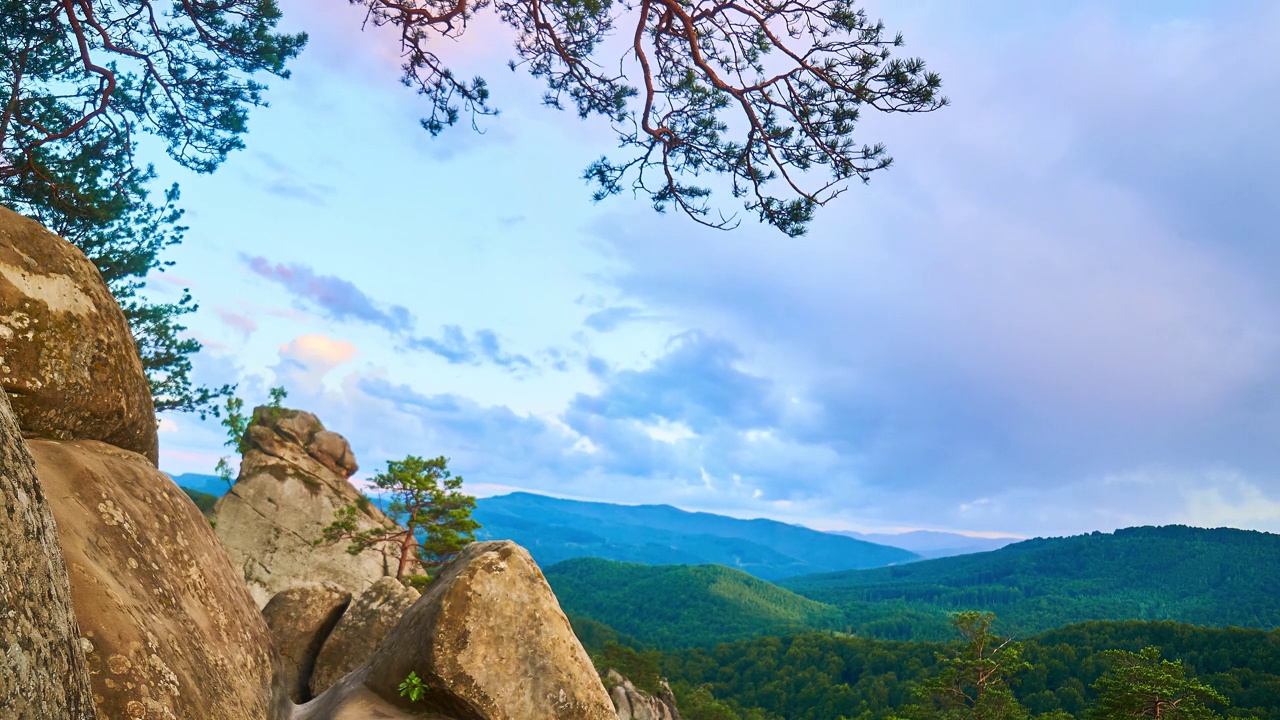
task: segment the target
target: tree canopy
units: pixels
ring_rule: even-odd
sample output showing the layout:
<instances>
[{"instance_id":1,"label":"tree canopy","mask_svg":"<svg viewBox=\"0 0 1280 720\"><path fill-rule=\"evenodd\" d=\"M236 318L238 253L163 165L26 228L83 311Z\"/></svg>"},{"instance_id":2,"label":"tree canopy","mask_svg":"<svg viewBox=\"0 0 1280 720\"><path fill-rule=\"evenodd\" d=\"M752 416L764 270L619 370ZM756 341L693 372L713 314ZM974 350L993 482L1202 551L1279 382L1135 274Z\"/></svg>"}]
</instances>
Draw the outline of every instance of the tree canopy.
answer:
<instances>
[{"instance_id":1,"label":"tree canopy","mask_svg":"<svg viewBox=\"0 0 1280 720\"><path fill-rule=\"evenodd\" d=\"M623 155L594 161L583 175L594 184L596 201L629 190L648 197L659 212L673 206L703 224L719 228L737 227L737 217L713 212L710 189L697 178L706 175L728 176L732 195L743 200L745 209L789 235L802 235L816 208L842 193L851 179L865 180L892 163L883 144L858 143L852 138L863 107L883 112L927 112L946 105L939 75L926 71L923 60L892 56L904 41L850 0L644 0L617 3L603 0L349 0L366 8L369 23L399 28L404 82L426 96L431 111L421 124L435 136L467 112L471 118L495 112L485 80L459 78L435 50L434 39L460 37L477 12L491 7L516 33L512 70L521 65L547 85L543 103L554 108L573 107L580 117L603 116L615 125ZM620 38L616 54L605 50L613 36Z\"/></svg>"},{"instance_id":2,"label":"tree canopy","mask_svg":"<svg viewBox=\"0 0 1280 720\"><path fill-rule=\"evenodd\" d=\"M601 157L583 171L597 201L630 190L662 212L672 207L713 228L735 228L740 220L714 206L708 176L726 176L728 191L759 219L791 236L803 234L816 209L892 162L883 144L855 142L855 128L865 107L884 112L926 112L945 106L940 79L921 60L893 55L904 41L849 0L349 0L367 11L366 23L397 28L405 83L423 94L429 107L421 125L435 136L464 116L496 114L483 78L462 79L437 52L440 39L458 39L478 12L489 9L516 32L511 69L522 67L546 83L545 104L607 119L617 131L621 154ZM215 402L233 389L196 387L190 357L201 348L179 321L197 307L185 290L177 302L155 303L140 293L149 274L170 265L161 254L185 237L177 185L153 197L156 172L140 149L144 136L158 139L172 159L194 172L211 172L244 143L249 110L264 104L265 77L288 78L287 64L304 48L306 35L277 32L282 13L274 0L0 0L0 202L33 217L77 245L95 262L129 318L158 410L218 412Z\"/></svg>"},{"instance_id":3,"label":"tree canopy","mask_svg":"<svg viewBox=\"0 0 1280 720\"><path fill-rule=\"evenodd\" d=\"M166 267L161 251L183 240L178 187L170 187L157 205L150 197L155 168L139 159L142 136L159 137L174 160L197 172L212 172L232 150L242 147L249 108L263 104L261 74L288 77L284 64L301 50L305 36L274 33L281 13L273 0L178 0L162 3L145 0L0 0L0 201L36 219L81 248L98 267L129 319L151 386L157 410L204 410L231 388L197 388L190 379L191 357L201 345L184 334L178 318L197 309L188 292L176 303L152 303L139 294L147 274Z\"/></svg>"},{"instance_id":4,"label":"tree canopy","mask_svg":"<svg viewBox=\"0 0 1280 720\"><path fill-rule=\"evenodd\" d=\"M471 518L476 499L461 492L463 478L452 474L444 457L426 459L411 455L400 461L388 461L386 471L374 476L370 481L389 502L385 510L392 522L362 530L356 522L363 508L353 505L338 509L332 523L325 527L317 544L329 544L346 540L348 544L347 551L354 555L386 544L396 549L399 560L395 578L403 579L411 565L429 568L441 565L474 540L474 532L480 525Z\"/></svg>"},{"instance_id":5,"label":"tree canopy","mask_svg":"<svg viewBox=\"0 0 1280 720\"><path fill-rule=\"evenodd\" d=\"M1226 704L1227 700L1221 693L1197 679L1188 676L1183 662L1162 659L1159 647L1149 645L1138 652L1111 650L1104 654L1112 667L1094 683L1093 688L1098 694L1098 699L1088 715L1089 720L1130 720L1148 718L1155 720L1212 720L1219 716L1209 707L1209 703Z\"/></svg>"}]
</instances>

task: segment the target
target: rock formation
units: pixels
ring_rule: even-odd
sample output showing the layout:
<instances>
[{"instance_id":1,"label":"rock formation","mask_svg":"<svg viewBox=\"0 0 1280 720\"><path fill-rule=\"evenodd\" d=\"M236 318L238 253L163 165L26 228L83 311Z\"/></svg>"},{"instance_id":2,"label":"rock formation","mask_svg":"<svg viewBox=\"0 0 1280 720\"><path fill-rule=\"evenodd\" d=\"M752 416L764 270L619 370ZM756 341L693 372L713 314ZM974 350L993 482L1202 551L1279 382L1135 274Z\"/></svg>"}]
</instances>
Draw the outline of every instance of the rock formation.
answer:
<instances>
[{"instance_id":1,"label":"rock formation","mask_svg":"<svg viewBox=\"0 0 1280 720\"><path fill-rule=\"evenodd\" d=\"M319 695L370 659L380 645L397 625L405 613L419 599L419 593L391 577L385 577L374 583L351 604L324 643L315 662L314 669L310 676L311 696Z\"/></svg>"},{"instance_id":2,"label":"rock formation","mask_svg":"<svg viewBox=\"0 0 1280 720\"><path fill-rule=\"evenodd\" d=\"M0 384L9 395L20 427L28 434L57 439L93 439L138 452L155 464L158 456L156 422L150 390L135 345L124 316L93 264L76 248L39 224L0 206Z\"/></svg>"},{"instance_id":3,"label":"rock formation","mask_svg":"<svg viewBox=\"0 0 1280 720\"><path fill-rule=\"evenodd\" d=\"M39 479L50 499L69 573L72 601L82 634L99 718L217 718L221 720L287 719L290 706L265 621L222 550L208 523L187 496L141 455L95 441L29 440Z\"/></svg>"},{"instance_id":4,"label":"rock formation","mask_svg":"<svg viewBox=\"0 0 1280 720\"><path fill-rule=\"evenodd\" d=\"M262 612L284 666L283 680L292 700L298 704L311 699L309 684L319 651L351 602L351 594L340 586L328 582L302 584L277 593L267 604Z\"/></svg>"},{"instance_id":5,"label":"rock formation","mask_svg":"<svg viewBox=\"0 0 1280 720\"><path fill-rule=\"evenodd\" d=\"M354 504L363 505L360 524L362 530L390 522L346 480L358 469L346 439L328 430L311 413L280 408L257 407L245 435L242 461L238 481L218 503L213 514L216 532L260 607L278 592L306 581L332 581L358 594L387 573L388 562L380 552L368 551L356 557L346 553L346 543L317 547L312 545L340 508Z\"/></svg>"},{"instance_id":6,"label":"rock formation","mask_svg":"<svg viewBox=\"0 0 1280 720\"><path fill-rule=\"evenodd\" d=\"M604 678L605 686L609 689L610 697L617 712L618 720L681 720L673 693L665 680L660 681L660 690L656 696L637 689L631 681L624 677L615 670L611 669Z\"/></svg>"},{"instance_id":7,"label":"rock formation","mask_svg":"<svg viewBox=\"0 0 1280 720\"><path fill-rule=\"evenodd\" d=\"M297 712L294 720L333 720L337 718L376 717L369 708L377 708L388 717L422 716L427 713L457 720L615 720L617 715L591 661L573 633L548 584L527 551L508 541L473 543L448 564L366 664ZM399 695L398 688L411 671L424 681L428 689L426 697L416 703ZM388 706L399 708L402 714L392 714Z\"/></svg>"},{"instance_id":8,"label":"rock formation","mask_svg":"<svg viewBox=\"0 0 1280 720\"><path fill-rule=\"evenodd\" d=\"M87 669L71 604L66 567L57 540L56 528L45 493L37 481L34 464L4 393L0 393L0 649L0 706L8 720L43 720L47 718L90 720L95 717Z\"/></svg>"}]
</instances>

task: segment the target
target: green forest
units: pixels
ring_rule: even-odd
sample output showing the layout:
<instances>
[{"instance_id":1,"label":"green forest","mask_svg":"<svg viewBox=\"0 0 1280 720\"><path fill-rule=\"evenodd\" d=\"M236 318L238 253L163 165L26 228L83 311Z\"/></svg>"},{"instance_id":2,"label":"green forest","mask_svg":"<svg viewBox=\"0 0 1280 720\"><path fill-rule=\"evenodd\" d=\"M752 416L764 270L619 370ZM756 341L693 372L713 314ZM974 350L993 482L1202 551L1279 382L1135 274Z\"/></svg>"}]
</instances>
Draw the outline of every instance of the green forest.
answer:
<instances>
[{"instance_id":1,"label":"green forest","mask_svg":"<svg viewBox=\"0 0 1280 720\"><path fill-rule=\"evenodd\" d=\"M895 639L937 639L945 629L945 614L962 609L994 610L1012 632L1027 634L1088 620L1173 620L1201 625L1270 628L1280 626L1280 574L1270 571L1280 567L1280 535L1250 531L1167 526L1134 528L1072 537L1028 540L995 551L875 569L791 578L779 583L802 595L843 609L847 622L862 634ZM906 625L892 619L902 613L917 619Z\"/></svg>"},{"instance_id":2,"label":"green forest","mask_svg":"<svg viewBox=\"0 0 1280 720\"><path fill-rule=\"evenodd\" d=\"M669 647L713 644L717 642L822 629L841 629L844 617L837 608L816 602L737 570L717 565L681 566L653 566L591 558L579 558L559 563L544 572L566 612L598 621L652 646Z\"/></svg>"},{"instance_id":3,"label":"green forest","mask_svg":"<svg viewBox=\"0 0 1280 720\"><path fill-rule=\"evenodd\" d=\"M548 568L546 574L567 612L603 623L652 647L674 649L811 630L838 631L857 636L893 640L946 641L953 637L948 615L966 609L996 612L1007 632L1022 637L1076 623L1098 620L1168 620L1206 626L1272 629L1280 624L1280 536L1261 532L1169 526L1137 528L1072 537L1029 540L994 551L873 569L797 577L770 584L733 569L717 566L649 566L596 559L575 559Z\"/></svg>"},{"instance_id":4,"label":"green forest","mask_svg":"<svg viewBox=\"0 0 1280 720\"><path fill-rule=\"evenodd\" d=\"M940 670L939 658L954 653L959 643L907 642L866 638L831 632L772 637L666 652L647 650L595 623L575 619L575 626L600 669L616 668L642 686L661 676L670 679L685 720L780 719L791 720L890 719L912 702L916 687ZM1155 645L1166 659L1183 661L1189 674L1222 694L1228 703L1214 709L1225 718L1280 719L1280 632L1238 628L1216 629L1169 622L1124 621L1082 623L1035 635L1022 641L1026 670L1016 673L1010 685L1018 701L1033 715L1047 715L1059 711L1081 719L1096 695L1091 688L1108 667L1103 652L1110 650L1136 651Z\"/></svg>"}]
</instances>

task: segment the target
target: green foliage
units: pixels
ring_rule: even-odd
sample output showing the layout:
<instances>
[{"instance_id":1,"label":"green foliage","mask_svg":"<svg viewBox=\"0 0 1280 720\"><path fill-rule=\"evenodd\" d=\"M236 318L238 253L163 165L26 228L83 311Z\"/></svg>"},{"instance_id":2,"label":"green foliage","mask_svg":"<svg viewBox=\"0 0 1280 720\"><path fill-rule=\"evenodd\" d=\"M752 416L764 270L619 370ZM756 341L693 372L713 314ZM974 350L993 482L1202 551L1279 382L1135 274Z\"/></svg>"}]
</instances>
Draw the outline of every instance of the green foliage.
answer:
<instances>
[{"instance_id":1,"label":"green foliage","mask_svg":"<svg viewBox=\"0 0 1280 720\"><path fill-rule=\"evenodd\" d=\"M1023 635L1090 620L1173 620L1207 625L1270 628L1280 626L1280 600L1270 568L1280 567L1280 536L1261 532L1169 526L1136 528L1073 537L1029 540L990 552L924 561L876 569L800 577L779 581L781 585L807 597L841 608L856 633L896 639L942 639L946 614L968 608L997 612L1008 630Z\"/></svg>"},{"instance_id":2,"label":"green foliage","mask_svg":"<svg viewBox=\"0 0 1280 720\"><path fill-rule=\"evenodd\" d=\"M565 612L603 622L646 643L660 647L685 647L756 636L801 631L808 629L844 627L839 610L802 597L740 571L716 565L692 566L652 566L581 557L548 568L545 573Z\"/></svg>"},{"instance_id":3,"label":"green foliage","mask_svg":"<svg viewBox=\"0 0 1280 720\"><path fill-rule=\"evenodd\" d=\"M607 639L602 645L586 645L596 649L590 654L593 663L600 675L605 678L609 670L615 670L630 681L639 690L657 697L662 691L661 682L663 678L661 667L663 656L656 651L639 649ZM743 709L732 703L717 699L706 685L694 686L684 682L678 682L671 686L680 716L686 720L772 720L776 717L756 708ZM575 633L578 626L575 622Z\"/></svg>"},{"instance_id":4,"label":"green foliage","mask_svg":"<svg viewBox=\"0 0 1280 720\"><path fill-rule=\"evenodd\" d=\"M1136 653L1122 650L1110 650L1103 654L1110 663L1110 669L1092 685L1099 697L1086 716L1091 720L1131 720L1135 718L1152 718L1158 720L1211 720L1219 717L1206 703L1228 704L1226 698L1213 688L1193 678L1188 678L1184 662L1164 660L1158 647L1149 646Z\"/></svg>"},{"instance_id":5,"label":"green foliage","mask_svg":"<svg viewBox=\"0 0 1280 720\"><path fill-rule=\"evenodd\" d=\"M660 665L662 657L660 653L651 650L643 651L615 642L609 641L599 650L590 654L593 663L602 676L610 670L615 670L631 681L636 688L651 695L658 695L661 690L661 682L663 678Z\"/></svg>"},{"instance_id":6,"label":"green foliage","mask_svg":"<svg viewBox=\"0 0 1280 720\"><path fill-rule=\"evenodd\" d=\"M306 38L274 33L280 14L273 0L230 0L218 3L183 3L161 13L140 0L106 3L73 0L58 3L0 0L0 202L36 219L78 246L98 267L129 320L158 410L211 412L211 403L231 393L231 386L213 389L192 385L190 356L201 348L197 341L184 337L180 317L197 309L187 292L175 303L152 303L140 295L146 276L169 265L159 258L163 250L183 240L177 186L167 190L158 206L149 199L155 169L138 163L134 152L143 133L162 138L174 160L201 173L211 171L241 142L248 108L262 104L262 85L252 78L265 74L287 77L284 64L299 52Z\"/></svg>"},{"instance_id":7,"label":"green foliage","mask_svg":"<svg viewBox=\"0 0 1280 720\"><path fill-rule=\"evenodd\" d=\"M570 613L566 613L576 636L586 649L596 649L603 648L612 643L624 646L636 650L642 649L643 645L636 639L618 631L606 624Z\"/></svg>"},{"instance_id":8,"label":"green foliage","mask_svg":"<svg viewBox=\"0 0 1280 720\"><path fill-rule=\"evenodd\" d=\"M916 699L916 689L943 670L940 658L953 657L963 650L960 643L890 641L835 633L809 633L783 637L767 637L661 653L660 671L676 687L706 687L716 698L737 708L756 708L792 720L829 720L840 717L879 720L901 716ZM1078 624L1023 639L1022 660L1030 666L1018 674L1011 693L1038 720L1082 718L1095 699L1091 687L1112 666L1106 652L1117 649L1139 654L1146 646L1157 645L1165 657L1179 658L1190 674L1231 702L1225 718L1280 720L1280 632L1237 628L1217 629L1170 622L1110 621Z\"/></svg>"},{"instance_id":9,"label":"green foliage","mask_svg":"<svg viewBox=\"0 0 1280 720\"><path fill-rule=\"evenodd\" d=\"M616 128L623 158L602 157L584 170L596 201L628 191L648 197L657 212L675 209L712 228L735 228L737 220L712 209L706 175L725 175L727 190L750 213L791 236L803 234L816 208L892 163L883 145L855 142L855 128L864 110L917 113L931 111L948 104L940 92L941 80L918 59L892 56L904 41L849 0L708 2L700 4L616 3L606 0L559 0L543 3L502 3L492 6L517 37L511 69L523 66L547 84L543 104L559 109L571 106L581 118L602 117ZM431 113L421 123L433 136L459 121L462 111L472 116L495 114L484 79L460 77L441 61L428 37L457 37L484 3L444 2L429 13L414 4L383 0L351 0L365 7L369 23L395 27L404 61L402 81L427 98ZM608 36L628 37L624 57L599 57Z\"/></svg>"},{"instance_id":10,"label":"green foliage","mask_svg":"<svg viewBox=\"0 0 1280 720\"><path fill-rule=\"evenodd\" d=\"M269 389L269 398L268 407L275 409L282 409L283 400L287 398L288 394L284 387L278 386Z\"/></svg>"},{"instance_id":11,"label":"green foliage","mask_svg":"<svg viewBox=\"0 0 1280 720\"><path fill-rule=\"evenodd\" d=\"M921 683L916 691L916 704L904 709L903 716L909 718L948 720L1027 720L1027 710L1016 700L1010 687L1013 677L1030 666L1022 660L1022 644L994 635L992 628L995 618L991 613L965 611L953 615L952 622L963 638L963 643L957 651L949 654L937 653L939 671Z\"/></svg>"},{"instance_id":12,"label":"green foliage","mask_svg":"<svg viewBox=\"0 0 1280 720\"><path fill-rule=\"evenodd\" d=\"M218 414L227 436L223 445L234 448L241 456L246 452L245 437L250 421L243 411L244 403L243 399L233 395L228 395L221 410ZM215 467L216 474L229 488L234 485L235 479L229 457L223 456L218 461ZM272 412L280 411L282 401L288 396L284 387L274 387L269 390L269 403L266 407Z\"/></svg>"},{"instance_id":13,"label":"green foliage","mask_svg":"<svg viewBox=\"0 0 1280 720\"><path fill-rule=\"evenodd\" d=\"M441 565L473 540L479 524L470 517L476 499L461 492L463 478L453 476L444 457L428 459L410 455L401 461L388 461L386 471L373 477L370 482L389 499L387 514L395 524L381 524L362 531L359 526L362 515L371 521L372 516L357 503L337 510L333 522L325 527L316 545L348 541L347 552L354 555L386 544L400 549L400 561L396 577L402 580L410 563L426 568Z\"/></svg>"},{"instance_id":14,"label":"green foliage","mask_svg":"<svg viewBox=\"0 0 1280 720\"><path fill-rule=\"evenodd\" d=\"M187 487L179 487L183 492L188 495L202 513L202 514L207 515L211 514L218 499L217 496Z\"/></svg>"},{"instance_id":15,"label":"green foliage","mask_svg":"<svg viewBox=\"0 0 1280 720\"><path fill-rule=\"evenodd\" d=\"M415 671L411 671L405 679L399 686L400 697L406 697L415 702L419 701L424 698L429 688L425 682L417 676Z\"/></svg>"},{"instance_id":16,"label":"green foliage","mask_svg":"<svg viewBox=\"0 0 1280 720\"><path fill-rule=\"evenodd\" d=\"M226 429L227 439L223 444L242 452L242 442L248 426L249 418L243 414L244 401L238 397L232 396L226 398L224 407L225 415L220 418L220 424Z\"/></svg>"}]
</instances>

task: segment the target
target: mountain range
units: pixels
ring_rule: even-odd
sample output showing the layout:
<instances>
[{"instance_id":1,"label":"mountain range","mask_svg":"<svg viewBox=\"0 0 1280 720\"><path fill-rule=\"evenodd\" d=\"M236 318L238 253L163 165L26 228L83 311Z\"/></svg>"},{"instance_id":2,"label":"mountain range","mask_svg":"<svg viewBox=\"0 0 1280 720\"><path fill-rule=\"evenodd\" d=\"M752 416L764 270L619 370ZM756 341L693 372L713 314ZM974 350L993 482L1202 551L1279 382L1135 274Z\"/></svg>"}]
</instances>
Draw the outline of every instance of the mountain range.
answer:
<instances>
[{"instance_id":1,"label":"mountain range","mask_svg":"<svg viewBox=\"0 0 1280 720\"><path fill-rule=\"evenodd\" d=\"M755 582L726 568L658 569L606 561L570 561L545 571L566 611L609 626L647 643L671 647L708 645L753 634L765 636L801 621L811 630L839 629L862 636L907 640L945 640L953 635L947 619L950 613L962 609L993 610L1010 633L1025 635L1088 620L1171 620L1211 627L1280 628L1280 535L1250 531L1169 526L1132 528L1109 533L1028 540L989 552L923 561L890 567L791 577L773 585Z\"/></svg>"},{"instance_id":2,"label":"mountain range","mask_svg":"<svg viewBox=\"0 0 1280 720\"><path fill-rule=\"evenodd\" d=\"M666 505L627 505L574 501L520 492L478 500L473 516L481 525L477 539L510 539L526 547L544 569L570 558L591 557L653 565L692 565L715 564L737 569L767 580L807 574L892 565L918 560L920 556L907 550L766 519L744 520L701 512L690 512Z\"/></svg>"},{"instance_id":3,"label":"mountain range","mask_svg":"<svg viewBox=\"0 0 1280 720\"><path fill-rule=\"evenodd\" d=\"M918 530L899 533L863 533L852 531L832 531L832 532L868 542L901 548L915 553L925 558L936 558L992 551L1019 541L1017 537L977 537L947 532L924 530Z\"/></svg>"}]
</instances>

